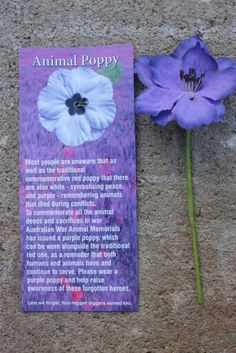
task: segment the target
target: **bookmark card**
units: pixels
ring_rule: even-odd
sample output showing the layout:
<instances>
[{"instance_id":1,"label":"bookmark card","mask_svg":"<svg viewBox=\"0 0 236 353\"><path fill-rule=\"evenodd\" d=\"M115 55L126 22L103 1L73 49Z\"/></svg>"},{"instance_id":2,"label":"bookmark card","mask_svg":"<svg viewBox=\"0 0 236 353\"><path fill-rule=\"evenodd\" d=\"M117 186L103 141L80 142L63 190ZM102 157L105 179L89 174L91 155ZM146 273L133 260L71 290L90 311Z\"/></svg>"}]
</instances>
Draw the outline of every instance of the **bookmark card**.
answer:
<instances>
[{"instance_id":1,"label":"bookmark card","mask_svg":"<svg viewBox=\"0 0 236 353\"><path fill-rule=\"evenodd\" d=\"M105 46L84 48L27 48L20 50L20 221L22 280L22 309L26 311L137 311L137 266L135 146L133 99L134 95L133 80L133 49L131 44Z\"/></svg>"}]
</instances>

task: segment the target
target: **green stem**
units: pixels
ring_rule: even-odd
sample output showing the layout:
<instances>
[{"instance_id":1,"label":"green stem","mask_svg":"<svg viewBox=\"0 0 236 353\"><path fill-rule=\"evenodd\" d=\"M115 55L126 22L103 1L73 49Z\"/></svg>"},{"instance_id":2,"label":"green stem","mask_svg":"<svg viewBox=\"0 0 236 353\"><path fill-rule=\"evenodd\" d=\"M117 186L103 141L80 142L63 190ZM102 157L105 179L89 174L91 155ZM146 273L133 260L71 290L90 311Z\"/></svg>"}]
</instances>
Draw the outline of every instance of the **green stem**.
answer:
<instances>
[{"instance_id":1,"label":"green stem","mask_svg":"<svg viewBox=\"0 0 236 353\"><path fill-rule=\"evenodd\" d=\"M193 259L195 275L195 280L197 295L197 300L200 305L203 301L203 292L201 280L200 266L197 237L196 226L195 213L193 197L192 184L192 179L191 156L191 135L190 130L186 130L186 186L188 205L188 211L189 221L191 229L192 239Z\"/></svg>"}]
</instances>

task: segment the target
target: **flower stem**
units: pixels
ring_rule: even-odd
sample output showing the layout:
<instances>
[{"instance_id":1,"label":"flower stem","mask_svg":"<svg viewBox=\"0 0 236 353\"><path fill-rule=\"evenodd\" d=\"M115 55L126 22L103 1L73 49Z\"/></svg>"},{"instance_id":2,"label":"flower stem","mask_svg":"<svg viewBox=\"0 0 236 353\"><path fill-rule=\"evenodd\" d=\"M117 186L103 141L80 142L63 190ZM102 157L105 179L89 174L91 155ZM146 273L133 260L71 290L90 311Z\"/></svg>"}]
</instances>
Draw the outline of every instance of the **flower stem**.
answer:
<instances>
[{"instance_id":1,"label":"flower stem","mask_svg":"<svg viewBox=\"0 0 236 353\"><path fill-rule=\"evenodd\" d=\"M192 178L191 155L191 134L190 130L186 130L186 186L188 205L188 212L189 222L191 229L192 239L193 259L195 275L195 280L197 296L197 300L199 304L203 304L203 293L201 277L199 256L198 247L196 227L195 213L193 197L192 184Z\"/></svg>"}]
</instances>

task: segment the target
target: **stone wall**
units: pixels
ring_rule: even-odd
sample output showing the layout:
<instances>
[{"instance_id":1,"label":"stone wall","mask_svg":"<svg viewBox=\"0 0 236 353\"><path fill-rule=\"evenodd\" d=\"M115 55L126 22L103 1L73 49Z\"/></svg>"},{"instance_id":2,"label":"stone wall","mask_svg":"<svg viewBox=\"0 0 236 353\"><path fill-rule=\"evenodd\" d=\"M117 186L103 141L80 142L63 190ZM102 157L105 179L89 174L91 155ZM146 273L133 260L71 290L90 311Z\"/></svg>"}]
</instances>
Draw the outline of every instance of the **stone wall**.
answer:
<instances>
[{"instance_id":1,"label":"stone wall","mask_svg":"<svg viewBox=\"0 0 236 353\"><path fill-rule=\"evenodd\" d=\"M204 353L233 353L236 345L235 330L235 284L236 280L235 257L235 170L236 126L234 121L236 106L236 93L226 99L227 114L224 122L201 128L193 132L193 163L194 185L205 300L202 306L197 305L195 295L191 245L187 216L184 177L184 132L173 124L166 128L162 128L150 122L148 117L137 117L137 130L138 214L140 309L138 313L95 314L65 313L22 313L20 307L18 206L18 49L24 46L84 46L132 41L136 55L143 53L169 53L181 39L196 33L206 40L215 56L227 55L236 58L236 39L235 1L205 0L111 1L59 0L55 1L37 0L2 0L0 6L0 28L1 32L0 69L1 108L0 121L0 158L1 164L0 197L1 206L0 219L0 301L1 353ZM142 86L136 83L136 94Z\"/></svg>"}]
</instances>

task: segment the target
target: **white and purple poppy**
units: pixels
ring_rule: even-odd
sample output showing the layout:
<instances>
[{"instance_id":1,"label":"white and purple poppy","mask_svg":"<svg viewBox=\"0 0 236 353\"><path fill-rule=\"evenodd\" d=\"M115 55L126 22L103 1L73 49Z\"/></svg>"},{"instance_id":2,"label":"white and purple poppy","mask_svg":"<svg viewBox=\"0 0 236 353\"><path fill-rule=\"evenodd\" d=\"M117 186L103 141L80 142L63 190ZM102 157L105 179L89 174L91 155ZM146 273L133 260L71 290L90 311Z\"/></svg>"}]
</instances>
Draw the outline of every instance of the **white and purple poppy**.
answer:
<instances>
[{"instance_id":1,"label":"white and purple poppy","mask_svg":"<svg viewBox=\"0 0 236 353\"><path fill-rule=\"evenodd\" d=\"M176 121L182 128L191 130L202 125L208 125L212 122L222 120L225 113L225 107L221 100L231 93L236 89L236 62L232 59L223 57L215 59L211 56L205 43L197 36L193 36L180 43L171 55L143 56L138 57L135 67L135 72L138 76L140 81L148 88L138 96L135 104L136 112L141 114L146 113L150 114L155 122L164 125L171 121Z\"/></svg>"},{"instance_id":2,"label":"white and purple poppy","mask_svg":"<svg viewBox=\"0 0 236 353\"><path fill-rule=\"evenodd\" d=\"M101 135L114 120L116 112L116 108L113 99L113 89L112 84L108 78L98 74L90 68L83 67L72 69L60 69L52 73L49 77L47 86L42 89L38 98L38 108L40 124L50 132L55 132L59 140L66 146L77 146L87 141L97 140Z\"/></svg>"}]
</instances>

